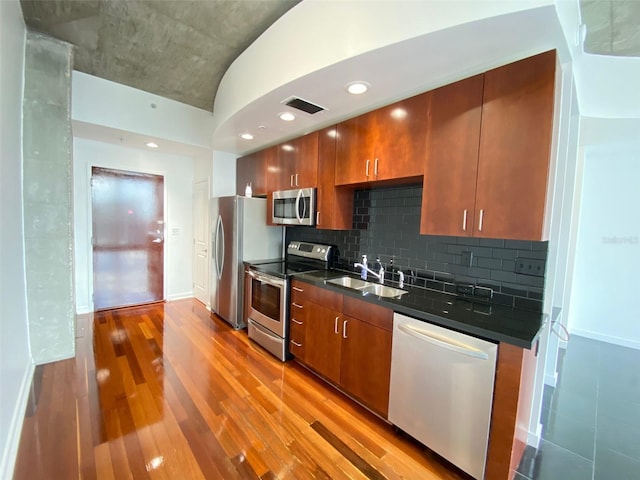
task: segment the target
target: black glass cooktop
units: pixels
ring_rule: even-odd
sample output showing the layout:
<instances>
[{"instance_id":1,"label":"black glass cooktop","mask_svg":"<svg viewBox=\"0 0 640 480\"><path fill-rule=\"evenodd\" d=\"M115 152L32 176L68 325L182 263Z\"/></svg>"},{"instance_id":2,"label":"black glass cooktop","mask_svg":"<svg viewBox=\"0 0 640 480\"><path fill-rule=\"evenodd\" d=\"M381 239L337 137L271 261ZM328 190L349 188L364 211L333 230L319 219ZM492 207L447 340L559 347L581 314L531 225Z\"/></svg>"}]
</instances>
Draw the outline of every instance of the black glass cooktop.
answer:
<instances>
[{"instance_id":1,"label":"black glass cooktop","mask_svg":"<svg viewBox=\"0 0 640 480\"><path fill-rule=\"evenodd\" d=\"M290 262L279 260L281 261L276 261L261 263L251 263L250 268L257 271L275 276L279 278L285 278L300 273L308 273L312 271L318 270L318 266L302 262Z\"/></svg>"}]
</instances>

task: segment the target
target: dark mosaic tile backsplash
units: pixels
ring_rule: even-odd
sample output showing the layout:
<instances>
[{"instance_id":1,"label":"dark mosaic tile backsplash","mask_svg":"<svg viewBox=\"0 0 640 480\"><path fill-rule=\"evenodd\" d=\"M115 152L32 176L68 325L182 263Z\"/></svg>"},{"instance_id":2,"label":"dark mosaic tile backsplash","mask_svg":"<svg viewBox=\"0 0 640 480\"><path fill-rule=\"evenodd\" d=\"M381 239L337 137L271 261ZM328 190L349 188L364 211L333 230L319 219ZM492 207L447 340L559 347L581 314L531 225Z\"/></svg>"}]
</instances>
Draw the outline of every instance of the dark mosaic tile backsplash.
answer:
<instances>
[{"instance_id":1,"label":"dark mosaic tile backsplash","mask_svg":"<svg viewBox=\"0 0 640 480\"><path fill-rule=\"evenodd\" d=\"M544 275L538 276L515 273L516 259L537 259L546 263L548 242L523 241L461 237L419 235L422 185L412 185L359 190L355 191L353 229L348 231L319 230L312 227L287 227L287 241L298 240L335 245L338 247L337 268L353 270L353 263L361 259L362 254L367 254L371 266L379 256L387 271L386 279L397 280L397 275L390 273L392 263L394 272L399 267L405 274L405 282L421 287L454 293L458 284L466 284L493 289L491 302L541 312L544 282ZM471 266L463 266L463 257L472 252Z\"/></svg>"}]
</instances>

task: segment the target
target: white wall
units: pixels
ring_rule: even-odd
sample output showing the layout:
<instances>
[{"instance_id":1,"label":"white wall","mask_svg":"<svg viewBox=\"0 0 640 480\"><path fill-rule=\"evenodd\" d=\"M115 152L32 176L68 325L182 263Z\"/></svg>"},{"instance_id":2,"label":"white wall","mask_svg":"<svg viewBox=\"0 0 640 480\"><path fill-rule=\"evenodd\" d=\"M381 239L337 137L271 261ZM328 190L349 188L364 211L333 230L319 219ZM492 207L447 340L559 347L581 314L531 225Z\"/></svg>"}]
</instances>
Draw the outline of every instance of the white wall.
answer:
<instances>
[{"instance_id":1,"label":"white wall","mask_svg":"<svg viewBox=\"0 0 640 480\"><path fill-rule=\"evenodd\" d=\"M219 151L213 151L212 185L211 197L218 197L234 195L236 190L236 161L237 155Z\"/></svg>"},{"instance_id":2,"label":"white wall","mask_svg":"<svg viewBox=\"0 0 640 480\"><path fill-rule=\"evenodd\" d=\"M26 29L22 17L21 7L17 0L0 1L0 126L0 273L1 277L0 304L0 478L11 478L29 389L33 373L28 334L24 252L22 182L22 107L25 40Z\"/></svg>"},{"instance_id":3,"label":"white wall","mask_svg":"<svg viewBox=\"0 0 640 480\"><path fill-rule=\"evenodd\" d=\"M73 120L87 124L125 131L185 144L207 148L211 148L213 125L213 116L210 112L187 105L120 84L79 72L73 71L73 92L72 115Z\"/></svg>"},{"instance_id":4,"label":"white wall","mask_svg":"<svg viewBox=\"0 0 640 480\"><path fill-rule=\"evenodd\" d=\"M584 148L583 179L573 285L569 315L569 328L572 333L640 349L640 324L637 320L637 301L640 278L640 226L638 211L640 203L640 192L638 180L640 176L640 143L637 139L628 143L589 145Z\"/></svg>"},{"instance_id":5,"label":"white wall","mask_svg":"<svg viewBox=\"0 0 640 480\"><path fill-rule=\"evenodd\" d=\"M91 203L90 184L91 166L95 166L163 175L165 187L165 299L170 300L192 296L192 187L194 179L194 161L190 157L158 153L150 150L136 149L86 139L74 138L74 197L75 239L76 308L79 313L92 311L91 295L93 290L92 275L91 224Z\"/></svg>"}]
</instances>

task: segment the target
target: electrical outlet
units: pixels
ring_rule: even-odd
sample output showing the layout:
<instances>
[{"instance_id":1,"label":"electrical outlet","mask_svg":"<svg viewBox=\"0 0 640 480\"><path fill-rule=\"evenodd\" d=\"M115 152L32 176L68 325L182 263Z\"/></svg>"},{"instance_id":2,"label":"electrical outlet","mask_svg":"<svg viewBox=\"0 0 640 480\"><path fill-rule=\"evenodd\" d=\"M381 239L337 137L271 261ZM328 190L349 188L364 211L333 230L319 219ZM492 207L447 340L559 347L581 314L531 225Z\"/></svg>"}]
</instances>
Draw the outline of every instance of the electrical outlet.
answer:
<instances>
[{"instance_id":1,"label":"electrical outlet","mask_svg":"<svg viewBox=\"0 0 640 480\"><path fill-rule=\"evenodd\" d=\"M523 274L527 275L543 277L545 269L545 261L536 259L520 258L516 258L515 265L515 273Z\"/></svg>"}]
</instances>

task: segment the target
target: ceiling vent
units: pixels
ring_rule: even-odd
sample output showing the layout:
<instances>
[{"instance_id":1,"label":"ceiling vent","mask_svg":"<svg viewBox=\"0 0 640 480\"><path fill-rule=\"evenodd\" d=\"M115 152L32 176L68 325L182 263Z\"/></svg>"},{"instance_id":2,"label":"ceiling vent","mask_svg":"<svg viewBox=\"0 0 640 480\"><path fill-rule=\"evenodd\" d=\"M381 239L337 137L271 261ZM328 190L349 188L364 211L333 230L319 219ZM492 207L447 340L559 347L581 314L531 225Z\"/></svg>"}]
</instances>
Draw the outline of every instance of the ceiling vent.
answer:
<instances>
[{"instance_id":1,"label":"ceiling vent","mask_svg":"<svg viewBox=\"0 0 640 480\"><path fill-rule=\"evenodd\" d=\"M327 110L325 108L309 102L300 98L296 97L291 97L286 100L283 103L288 106L302 111L312 115L322 111Z\"/></svg>"}]
</instances>

